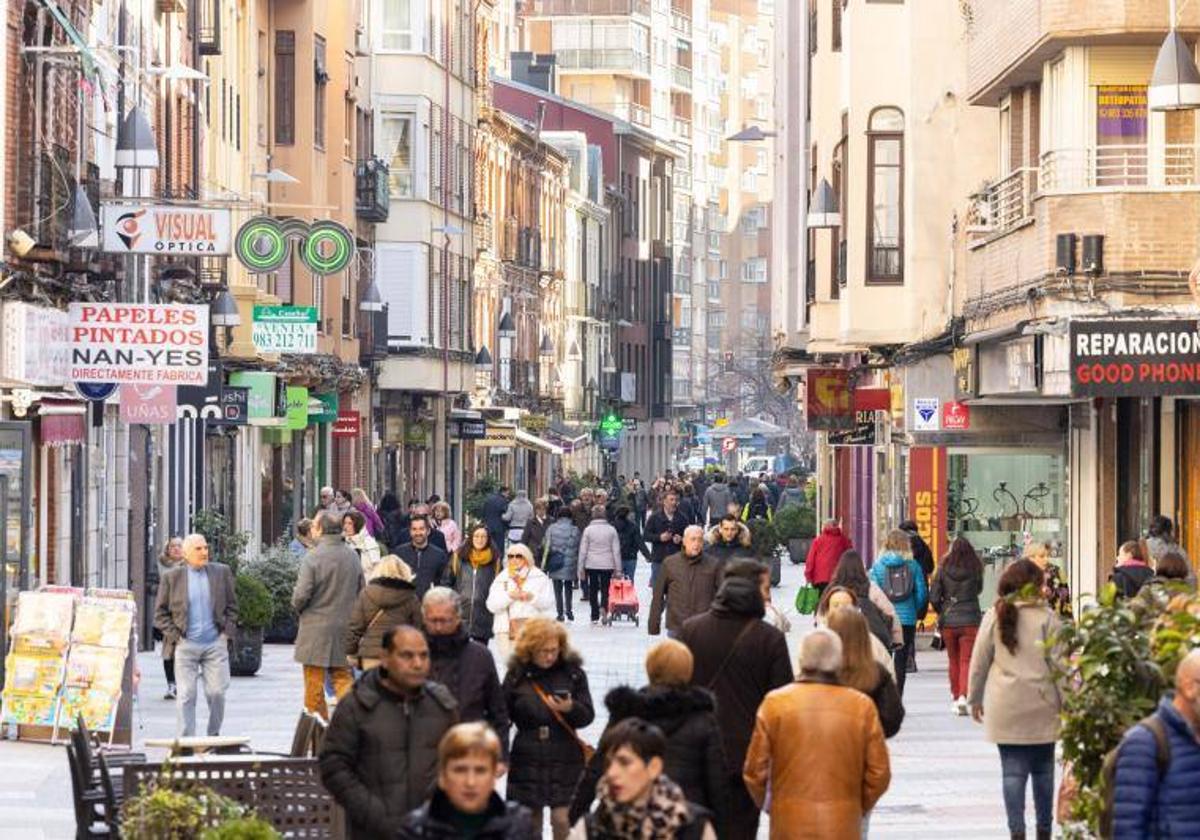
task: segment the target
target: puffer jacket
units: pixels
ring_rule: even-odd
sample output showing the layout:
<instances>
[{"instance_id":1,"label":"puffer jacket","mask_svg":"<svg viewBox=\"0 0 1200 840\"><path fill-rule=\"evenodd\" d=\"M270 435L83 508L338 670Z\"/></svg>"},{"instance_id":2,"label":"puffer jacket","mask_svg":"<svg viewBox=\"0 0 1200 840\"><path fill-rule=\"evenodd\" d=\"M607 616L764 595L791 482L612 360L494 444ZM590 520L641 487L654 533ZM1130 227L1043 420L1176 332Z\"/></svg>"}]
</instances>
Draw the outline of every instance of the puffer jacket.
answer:
<instances>
[{"instance_id":1,"label":"puffer jacket","mask_svg":"<svg viewBox=\"0 0 1200 840\"><path fill-rule=\"evenodd\" d=\"M1173 705L1173 694L1162 698L1155 714L1162 722L1170 748L1170 763L1160 780L1156 737L1146 726L1136 725L1127 732L1119 747L1115 775L1114 814L1114 840L1157 840L1161 838L1200 838L1200 799L1194 794L1200 782L1200 746L1193 731Z\"/></svg>"},{"instance_id":2,"label":"puffer jacket","mask_svg":"<svg viewBox=\"0 0 1200 840\"><path fill-rule=\"evenodd\" d=\"M716 702L711 692L698 686L675 687L650 685L637 689L621 685L610 691L604 700L610 714L606 729L623 720L636 717L658 727L667 738L667 750L664 761L665 774L680 786L689 801L707 808L716 818L716 824L722 824L727 812L727 774L720 729L715 716ZM597 784L603 773L604 758L597 752L589 764L576 789L569 814L570 823L574 823L589 810L595 797Z\"/></svg>"},{"instance_id":3,"label":"puffer jacket","mask_svg":"<svg viewBox=\"0 0 1200 840\"><path fill-rule=\"evenodd\" d=\"M1154 570L1144 562L1137 559L1116 566L1110 576L1110 581L1116 584L1118 595L1127 598L1137 595L1141 588L1154 577Z\"/></svg>"},{"instance_id":4,"label":"puffer jacket","mask_svg":"<svg viewBox=\"0 0 1200 840\"><path fill-rule=\"evenodd\" d=\"M631 561L636 560L639 553L649 561L651 557L642 534L633 520L628 517L615 519L613 525L619 535L621 557L623 561Z\"/></svg>"},{"instance_id":5,"label":"puffer jacket","mask_svg":"<svg viewBox=\"0 0 1200 840\"><path fill-rule=\"evenodd\" d=\"M574 705L563 717L568 724L577 730L590 725L595 715L587 678L578 655L569 651L549 669L542 669L514 658L510 661L503 688L511 722L517 729L511 748L507 792L507 798L533 808L567 806L570 802L578 779L584 768L583 752L576 738L559 723L533 687L535 682L545 692L552 695L557 691L569 691Z\"/></svg>"},{"instance_id":6,"label":"puffer jacket","mask_svg":"<svg viewBox=\"0 0 1200 840\"><path fill-rule=\"evenodd\" d=\"M362 590L351 610L345 646L347 656L363 658L380 659L382 651L382 636L387 629L400 625L421 626L421 604L412 583L396 578L377 577Z\"/></svg>"},{"instance_id":7,"label":"puffer jacket","mask_svg":"<svg viewBox=\"0 0 1200 840\"><path fill-rule=\"evenodd\" d=\"M580 573L584 570L594 570L620 572L622 568L620 539L615 529L606 520L593 520L584 531L580 539L579 548Z\"/></svg>"},{"instance_id":8,"label":"puffer jacket","mask_svg":"<svg viewBox=\"0 0 1200 840\"><path fill-rule=\"evenodd\" d=\"M439 787L434 793L430 801L407 816L394 836L398 840L456 840L462 836L462 830L454 824L455 810ZM512 802L506 802L493 792L485 811L486 821L474 836L475 840L529 840L536 835L530 811L523 806Z\"/></svg>"},{"instance_id":9,"label":"puffer jacket","mask_svg":"<svg viewBox=\"0 0 1200 840\"><path fill-rule=\"evenodd\" d=\"M887 569L905 563L909 565L913 581L912 593L905 600L893 601L897 618L901 626L915 626L920 612L927 606L927 590L923 572L919 564L910 557L906 557L896 552L886 551L879 556L869 571L870 578L886 593L888 588L884 585L887 575Z\"/></svg>"},{"instance_id":10,"label":"puffer jacket","mask_svg":"<svg viewBox=\"0 0 1200 840\"><path fill-rule=\"evenodd\" d=\"M323 785L348 814L350 840L367 840L391 834L400 820L429 797L437 775L438 743L446 731L458 721L457 705L447 688L428 681L414 697L400 697L382 683L382 667L369 670L337 705L326 733L318 761Z\"/></svg>"},{"instance_id":11,"label":"puffer jacket","mask_svg":"<svg viewBox=\"0 0 1200 840\"><path fill-rule=\"evenodd\" d=\"M725 564L731 560L741 558L753 558L752 541L752 535L748 525L738 522L739 534L733 543L726 543L720 535L720 527L717 525L709 529L706 535L706 544L705 553Z\"/></svg>"},{"instance_id":12,"label":"puffer jacket","mask_svg":"<svg viewBox=\"0 0 1200 840\"><path fill-rule=\"evenodd\" d=\"M982 612L979 601L979 596L982 590L982 572L975 573L957 566L943 566L939 568L932 581L929 598L930 606L939 613L943 627L963 627L978 626L982 620Z\"/></svg>"},{"instance_id":13,"label":"puffer jacket","mask_svg":"<svg viewBox=\"0 0 1200 840\"><path fill-rule=\"evenodd\" d=\"M578 552L580 536L580 532L569 518L559 518L547 529L544 544L549 550L561 552L564 558L564 564L562 568L548 574L552 580L567 581L574 581L578 575ZM542 562L540 556L537 561Z\"/></svg>"},{"instance_id":14,"label":"puffer jacket","mask_svg":"<svg viewBox=\"0 0 1200 840\"><path fill-rule=\"evenodd\" d=\"M471 638L485 641L492 637L494 618L486 604L491 586L499 572L500 565L498 553L494 561L475 568L466 557L467 549L465 545L448 565L449 585L459 596L461 616Z\"/></svg>"}]
</instances>

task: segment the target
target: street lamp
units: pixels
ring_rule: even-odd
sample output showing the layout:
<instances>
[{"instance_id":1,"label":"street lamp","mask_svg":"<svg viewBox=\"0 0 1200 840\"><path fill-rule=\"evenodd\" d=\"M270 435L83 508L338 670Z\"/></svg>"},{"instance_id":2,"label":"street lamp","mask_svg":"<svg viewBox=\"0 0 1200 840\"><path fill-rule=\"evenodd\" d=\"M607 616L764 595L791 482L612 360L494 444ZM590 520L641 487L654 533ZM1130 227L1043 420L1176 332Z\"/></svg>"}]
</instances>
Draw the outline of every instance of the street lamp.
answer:
<instances>
[{"instance_id":1,"label":"street lamp","mask_svg":"<svg viewBox=\"0 0 1200 840\"><path fill-rule=\"evenodd\" d=\"M516 338L515 322L510 312L505 312L500 319L497 329L497 335L501 338Z\"/></svg>"},{"instance_id":2,"label":"street lamp","mask_svg":"<svg viewBox=\"0 0 1200 840\"><path fill-rule=\"evenodd\" d=\"M750 125L730 136L726 138L728 142L759 142L769 138L777 136L777 132L769 130L765 131L760 127L756 125Z\"/></svg>"},{"instance_id":3,"label":"street lamp","mask_svg":"<svg viewBox=\"0 0 1200 840\"><path fill-rule=\"evenodd\" d=\"M118 131L115 159L115 165L120 168L145 169L157 169L159 165L159 157L157 145L149 120L140 106L135 105L130 110L121 124Z\"/></svg>"},{"instance_id":4,"label":"street lamp","mask_svg":"<svg viewBox=\"0 0 1200 840\"><path fill-rule=\"evenodd\" d=\"M364 292L359 305L359 310L367 312L382 312L384 309L384 303L380 288L378 286L376 281L373 278Z\"/></svg>"},{"instance_id":5,"label":"street lamp","mask_svg":"<svg viewBox=\"0 0 1200 840\"><path fill-rule=\"evenodd\" d=\"M550 359L554 357L555 349L553 343L548 332L544 334L541 342L539 351L541 356L546 359Z\"/></svg>"},{"instance_id":6,"label":"street lamp","mask_svg":"<svg viewBox=\"0 0 1200 840\"><path fill-rule=\"evenodd\" d=\"M490 372L493 364L493 359L486 345L482 345L476 355L474 361L477 371L482 372Z\"/></svg>"},{"instance_id":7,"label":"street lamp","mask_svg":"<svg viewBox=\"0 0 1200 840\"><path fill-rule=\"evenodd\" d=\"M71 219L67 231L67 238L71 247L84 248L95 248L98 244L98 237L97 224L95 213L85 189L81 184L76 183L73 196Z\"/></svg>"},{"instance_id":8,"label":"street lamp","mask_svg":"<svg viewBox=\"0 0 1200 840\"><path fill-rule=\"evenodd\" d=\"M1197 68L1192 51L1183 38L1176 30L1176 0L1169 0L1169 31L1158 53L1147 95L1149 107L1154 111L1194 110L1200 107L1200 72Z\"/></svg>"},{"instance_id":9,"label":"street lamp","mask_svg":"<svg viewBox=\"0 0 1200 840\"><path fill-rule=\"evenodd\" d=\"M210 309L210 320L214 326L229 327L235 327L241 324L240 312L236 302L228 289L222 289L214 301Z\"/></svg>"},{"instance_id":10,"label":"street lamp","mask_svg":"<svg viewBox=\"0 0 1200 840\"><path fill-rule=\"evenodd\" d=\"M289 173L279 168L272 168L265 172L252 172L250 176L253 179L259 179L264 180L269 183L294 184L300 183L300 181Z\"/></svg>"},{"instance_id":11,"label":"street lamp","mask_svg":"<svg viewBox=\"0 0 1200 840\"><path fill-rule=\"evenodd\" d=\"M826 229L840 227L841 219L836 195L827 179L822 178L818 185L815 195L807 216L806 224L809 229Z\"/></svg>"}]
</instances>

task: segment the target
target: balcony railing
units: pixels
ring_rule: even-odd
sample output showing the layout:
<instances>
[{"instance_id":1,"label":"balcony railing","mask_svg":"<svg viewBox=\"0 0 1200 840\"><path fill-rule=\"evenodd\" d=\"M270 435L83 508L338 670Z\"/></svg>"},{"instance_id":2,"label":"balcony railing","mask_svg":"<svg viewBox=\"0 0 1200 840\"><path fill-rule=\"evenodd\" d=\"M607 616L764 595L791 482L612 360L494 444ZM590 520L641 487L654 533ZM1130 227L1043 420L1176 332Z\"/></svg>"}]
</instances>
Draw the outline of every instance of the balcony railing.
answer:
<instances>
[{"instance_id":1,"label":"balcony railing","mask_svg":"<svg viewBox=\"0 0 1200 840\"><path fill-rule=\"evenodd\" d=\"M674 84L689 90L691 89L693 76L691 68L686 67L679 65L673 65L672 70L672 76Z\"/></svg>"},{"instance_id":2,"label":"balcony railing","mask_svg":"<svg viewBox=\"0 0 1200 840\"><path fill-rule=\"evenodd\" d=\"M615 116L633 124L645 127L651 126L651 119L649 107L635 103L618 103L613 106L612 110Z\"/></svg>"},{"instance_id":3,"label":"balcony railing","mask_svg":"<svg viewBox=\"0 0 1200 840\"><path fill-rule=\"evenodd\" d=\"M1200 159L1200 146L1189 144L1173 144L1161 146L1117 145L1046 151L1041 158L1040 190L1044 192L1061 191L1067 192L1111 188L1157 189L1194 188L1200 186L1200 173L1196 162Z\"/></svg>"},{"instance_id":4,"label":"balcony railing","mask_svg":"<svg viewBox=\"0 0 1200 840\"><path fill-rule=\"evenodd\" d=\"M616 49L569 49L556 51L557 65L560 70L606 70L625 71L649 76L651 63L649 54L636 51L630 48L618 48Z\"/></svg>"},{"instance_id":5,"label":"balcony railing","mask_svg":"<svg viewBox=\"0 0 1200 840\"><path fill-rule=\"evenodd\" d=\"M636 15L649 18L651 11L651 0L527 0L528 17L604 15Z\"/></svg>"},{"instance_id":6,"label":"balcony railing","mask_svg":"<svg viewBox=\"0 0 1200 840\"><path fill-rule=\"evenodd\" d=\"M355 172L356 194L356 215L363 220L377 223L387 221L390 207L390 181L388 165L382 159L376 157L359 160L356 164Z\"/></svg>"},{"instance_id":7,"label":"balcony railing","mask_svg":"<svg viewBox=\"0 0 1200 840\"><path fill-rule=\"evenodd\" d=\"M672 28L678 33L686 37L690 37L692 33L692 21L690 16L680 11L672 9L671 16Z\"/></svg>"},{"instance_id":8,"label":"balcony railing","mask_svg":"<svg viewBox=\"0 0 1200 840\"><path fill-rule=\"evenodd\" d=\"M1037 177L1037 169L1021 167L973 196L967 222L969 231L984 234L997 233L1012 229L1031 215L1031 200Z\"/></svg>"},{"instance_id":9,"label":"balcony railing","mask_svg":"<svg viewBox=\"0 0 1200 840\"><path fill-rule=\"evenodd\" d=\"M674 133L679 137L687 139L691 139L692 135L692 123L690 119L675 116L673 120Z\"/></svg>"}]
</instances>

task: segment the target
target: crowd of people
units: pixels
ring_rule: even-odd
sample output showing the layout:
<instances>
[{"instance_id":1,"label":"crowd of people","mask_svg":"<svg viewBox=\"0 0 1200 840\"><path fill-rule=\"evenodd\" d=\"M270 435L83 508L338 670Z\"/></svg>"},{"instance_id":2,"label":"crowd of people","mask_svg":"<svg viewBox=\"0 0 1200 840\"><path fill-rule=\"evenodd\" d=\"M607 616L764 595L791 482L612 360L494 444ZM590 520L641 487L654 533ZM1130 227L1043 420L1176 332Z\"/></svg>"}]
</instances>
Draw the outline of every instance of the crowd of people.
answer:
<instances>
[{"instance_id":1,"label":"crowd of people","mask_svg":"<svg viewBox=\"0 0 1200 840\"><path fill-rule=\"evenodd\" d=\"M291 603L300 621L293 655L303 671L305 709L329 723L319 764L325 785L349 816L352 836L523 838L608 838L755 838L761 812L771 814L772 837L866 837L873 807L891 782L888 740L903 727L906 678L915 669L916 630L929 616L947 658L951 714L973 717L999 750L1004 804L1011 837L1025 838L1025 801L1031 784L1038 839L1051 837L1060 700L1045 644L1071 616L1071 598L1051 545L1029 540L1022 557L1003 568L992 607L983 606L984 565L970 541L958 536L937 562L912 521L887 533L869 566L835 519L824 522L805 559L805 578L819 593L814 628L802 637L794 670L787 647L788 622L771 600L771 569L753 551L751 524L805 498L798 481L664 475L647 487L637 475L609 486L578 487L563 479L542 499L501 487L484 499L480 521L462 530L437 497L402 508L391 493L374 506L361 491L322 490L320 510L298 524L293 548L301 564ZM209 708L208 734L220 732L236 598L227 566L210 562L202 535L168 543L154 621L164 640L164 665L182 736L194 733L197 684L202 681ZM1173 787L1193 781L1199 766L1200 654L1191 654L1176 674L1176 691L1125 738L1115 760L1116 837L1200 836L1200 806ZM650 565L649 635L667 634L645 656L646 685L615 687L601 700L607 723L595 749L580 736L598 713L583 659L570 640L577 589L594 627L610 621L609 591L634 580L641 560ZM1196 585L1169 520L1158 519L1146 539L1121 544L1110 579L1120 597L1133 598L1143 587ZM495 782L506 775L503 799Z\"/></svg>"}]
</instances>

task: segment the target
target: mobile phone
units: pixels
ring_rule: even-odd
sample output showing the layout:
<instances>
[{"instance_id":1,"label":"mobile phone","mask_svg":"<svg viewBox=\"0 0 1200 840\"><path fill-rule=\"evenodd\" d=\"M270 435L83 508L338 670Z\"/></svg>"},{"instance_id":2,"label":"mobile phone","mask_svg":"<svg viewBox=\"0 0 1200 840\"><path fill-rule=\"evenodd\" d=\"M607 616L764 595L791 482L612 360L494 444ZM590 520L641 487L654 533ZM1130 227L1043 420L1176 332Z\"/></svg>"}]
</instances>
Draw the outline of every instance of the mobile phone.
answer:
<instances>
[{"instance_id":1,"label":"mobile phone","mask_svg":"<svg viewBox=\"0 0 1200 840\"><path fill-rule=\"evenodd\" d=\"M563 690L555 690L553 693L556 698L560 700L568 700L571 698L571 694L569 690Z\"/></svg>"}]
</instances>

